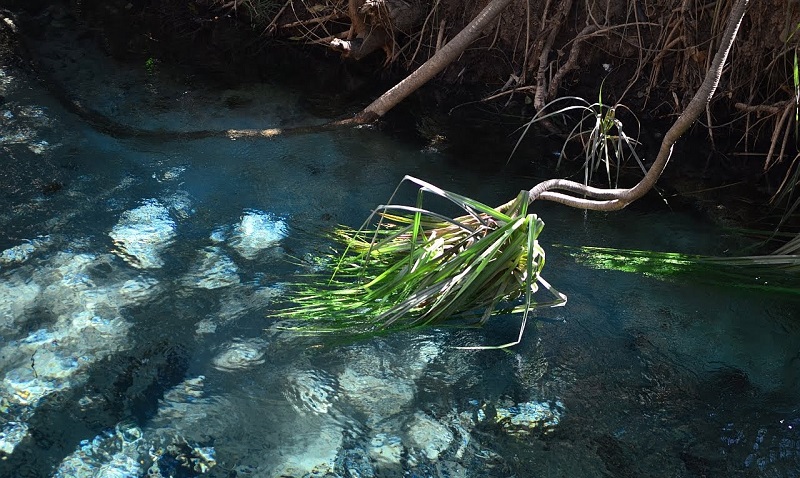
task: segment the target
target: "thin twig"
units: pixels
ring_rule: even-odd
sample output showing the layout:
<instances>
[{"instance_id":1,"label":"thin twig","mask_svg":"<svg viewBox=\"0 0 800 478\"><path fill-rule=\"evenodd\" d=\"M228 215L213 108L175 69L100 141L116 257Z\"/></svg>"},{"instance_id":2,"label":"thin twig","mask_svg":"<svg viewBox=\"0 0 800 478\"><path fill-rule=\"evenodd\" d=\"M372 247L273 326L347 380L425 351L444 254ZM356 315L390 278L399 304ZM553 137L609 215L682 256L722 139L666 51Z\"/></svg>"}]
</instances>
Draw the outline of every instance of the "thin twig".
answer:
<instances>
[{"instance_id":1,"label":"thin twig","mask_svg":"<svg viewBox=\"0 0 800 478\"><path fill-rule=\"evenodd\" d=\"M289 7L293 0L287 0L285 4L281 8L273 18L271 22L270 22L262 33L263 34L271 33L275 30L277 21L287 8Z\"/></svg>"},{"instance_id":2,"label":"thin twig","mask_svg":"<svg viewBox=\"0 0 800 478\"><path fill-rule=\"evenodd\" d=\"M439 0L435 0L435 1L430 11L426 17L420 30L419 34L420 34L418 43L416 48L411 58L407 63L408 65L412 65L421 47L424 35L424 32L431 18L434 14L439 4Z\"/></svg>"},{"instance_id":3,"label":"thin twig","mask_svg":"<svg viewBox=\"0 0 800 478\"><path fill-rule=\"evenodd\" d=\"M435 52L438 52L441 48L443 44L445 39L444 35L446 24L446 19L443 19L440 21L435 48Z\"/></svg>"},{"instance_id":4,"label":"thin twig","mask_svg":"<svg viewBox=\"0 0 800 478\"><path fill-rule=\"evenodd\" d=\"M285 29L316 24L319 24L333 20L337 20L346 17L346 15L340 12L334 12L324 16L311 18L311 19L293 22L281 25L277 28Z\"/></svg>"}]
</instances>

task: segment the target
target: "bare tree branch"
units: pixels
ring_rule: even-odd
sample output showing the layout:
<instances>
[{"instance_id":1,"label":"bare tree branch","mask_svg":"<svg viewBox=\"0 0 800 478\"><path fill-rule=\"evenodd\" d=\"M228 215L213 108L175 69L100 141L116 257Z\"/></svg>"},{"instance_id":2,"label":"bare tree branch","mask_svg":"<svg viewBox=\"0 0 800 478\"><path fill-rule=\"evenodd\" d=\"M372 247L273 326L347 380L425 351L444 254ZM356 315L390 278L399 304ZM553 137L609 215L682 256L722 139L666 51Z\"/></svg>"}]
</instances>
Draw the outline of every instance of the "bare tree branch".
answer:
<instances>
[{"instance_id":1,"label":"bare tree branch","mask_svg":"<svg viewBox=\"0 0 800 478\"><path fill-rule=\"evenodd\" d=\"M628 189L601 189L589 187L573 181L561 179L544 181L531 189L531 202L539 199L551 201L578 208L606 211L619 210L645 195L655 184L662 174L670 158L674 144L693 124L709 103L719 83L724 66L748 6L749 0L736 0L731 12L719 47L703 82L683 112L664 136L656 160L639 183ZM585 197L574 196L563 192L581 195Z\"/></svg>"}]
</instances>

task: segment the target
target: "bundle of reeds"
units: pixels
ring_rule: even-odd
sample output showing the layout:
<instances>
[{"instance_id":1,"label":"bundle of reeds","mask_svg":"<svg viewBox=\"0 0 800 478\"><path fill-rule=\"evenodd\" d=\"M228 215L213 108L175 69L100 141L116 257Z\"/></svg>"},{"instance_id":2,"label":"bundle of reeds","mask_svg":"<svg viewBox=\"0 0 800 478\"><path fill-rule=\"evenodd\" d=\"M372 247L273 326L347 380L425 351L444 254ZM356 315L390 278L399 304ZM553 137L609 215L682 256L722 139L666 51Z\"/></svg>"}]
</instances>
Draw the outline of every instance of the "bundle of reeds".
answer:
<instances>
[{"instance_id":1,"label":"bundle of reeds","mask_svg":"<svg viewBox=\"0 0 800 478\"><path fill-rule=\"evenodd\" d=\"M293 306L280 311L281 316L293 319L297 330L313 333L330 332L373 335L389 331L438 324L483 325L495 314L522 313L521 326L516 340L502 345L478 348L502 348L516 345L521 339L530 313L535 307L564 305L566 297L551 286L541 275L545 262L545 253L537 239L545 223L535 215L528 213L530 191L522 191L515 200L498 208L493 208L472 199L445 190L407 175L398 188L408 182L418 187L416 205L389 204L379 206L360 230L339 227L331 236L345 249L341 254L334 253L324 262L330 266L326 272L309 274L304 282L293 284L291 298ZM433 194L454 203L465 214L453 217L424 208L424 194ZM534 296L540 285L552 294L552 299L542 303L534 301Z\"/></svg>"}]
</instances>

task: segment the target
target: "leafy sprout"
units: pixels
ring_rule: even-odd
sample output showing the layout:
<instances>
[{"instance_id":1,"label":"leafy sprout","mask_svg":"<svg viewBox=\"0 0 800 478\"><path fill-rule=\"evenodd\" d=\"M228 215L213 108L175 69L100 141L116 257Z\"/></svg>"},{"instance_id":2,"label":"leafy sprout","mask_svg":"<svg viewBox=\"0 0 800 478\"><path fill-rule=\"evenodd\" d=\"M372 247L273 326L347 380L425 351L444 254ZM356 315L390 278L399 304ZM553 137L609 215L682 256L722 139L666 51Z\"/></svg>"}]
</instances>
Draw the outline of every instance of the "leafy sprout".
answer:
<instances>
[{"instance_id":1,"label":"leafy sprout","mask_svg":"<svg viewBox=\"0 0 800 478\"><path fill-rule=\"evenodd\" d=\"M564 141L559 157L558 168L565 155L567 145L576 140L581 141L581 149L584 154L584 184L589 185L595 172L602 168L605 172L610 187L616 187L619 179L619 169L628 155L632 156L646 175L647 170L635 150L638 141L626 133L622 122L618 117L618 111L624 110L630 112L626 106L619 104L610 105L603 102L601 91L597 102L591 103L580 97L568 96L556 99L546 105L529 121L522 128L522 133L511 154L512 156L531 127L536 123L577 111L581 116ZM612 167L616 170L612 180ZM563 102L567 106L560 106Z\"/></svg>"},{"instance_id":2,"label":"leafy sprout","mask_svg":"<svg viewBox=\"0 0 800 478\"><path fill-rule=\"evenodd\" d=\"M417 178L405 176L387 205L380 205L358 231L339 226L332 234L333 239L344 247L344 252L327 257L328 272L308 274L306 281L294 284L291 297L294 305L280 311L280 315L294 320L294 329L310 333L338 332L369 336L392 331L439 324L462 324L483 325L495 314L523 313L517 340L498 346L470 347L485 349L511 347L521 341L530 311L536 307L564 305L566 297L551 286L541 275L545 262L545 253L537 239L545 224L536 215L528 213L529 193L523 190L508 206L493 208L467 197L441 189ZM425 208L424 204L427 193L446 199L462 211L462 215L454 217ZM403 183L413 184L417 189L417 202L413 206L391 203ZM533 299L541 285L554 297L545 303L538 303Z\"/></svg>"}]
</instances>

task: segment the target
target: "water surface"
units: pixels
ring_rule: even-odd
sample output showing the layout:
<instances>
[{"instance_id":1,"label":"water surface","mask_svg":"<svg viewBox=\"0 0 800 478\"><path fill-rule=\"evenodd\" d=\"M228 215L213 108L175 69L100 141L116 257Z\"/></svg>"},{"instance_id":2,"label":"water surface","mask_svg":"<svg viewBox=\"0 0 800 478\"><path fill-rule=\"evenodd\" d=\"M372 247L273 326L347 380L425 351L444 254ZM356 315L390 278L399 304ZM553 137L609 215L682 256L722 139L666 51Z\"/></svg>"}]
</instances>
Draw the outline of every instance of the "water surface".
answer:
<instances>
[{"instance_id":1,"label":"water surface","mask_svg":"<svg viewBox=\"0 0 800 478\"><path fill-rule=\"evenodd\" d=\"M443 477L526 476L800 476L800 330L797 303L785 298L727 288L677 283L583 267L551 244L585 244L702 253L720 253L727 239L697 215L668 211L589 214L550 204L535 205L546 226L541 239L549 256L544 277L570 297L566 307L545 311L527 330L522 344L508 351L463 351L454 346L504 343L516 336L520 317L500 317L483 329L434 328L356 342L300 337L278 327L286 286L302 270L293 259L317 255L329 246L317 233L338 223L358 226L374 206L385 201L403 175L410 174L494 205L511 198L532 180L452 168L453 157L364 128L255 141L218 138L192 141L119 140L97 133L67 112L25 71L0 68L3 167L0 229L0 476L40 477L249 476ZM69 87L84 94L96 109L137 127L179 129L281 126L322 121L303 107L302 92L276 85L246 85L224 91L177 73L153 74L135 66L115 64L81 43L49 42L39 48L63 48L49 66L69 76Z\"/></svg>"}]
</instances>

